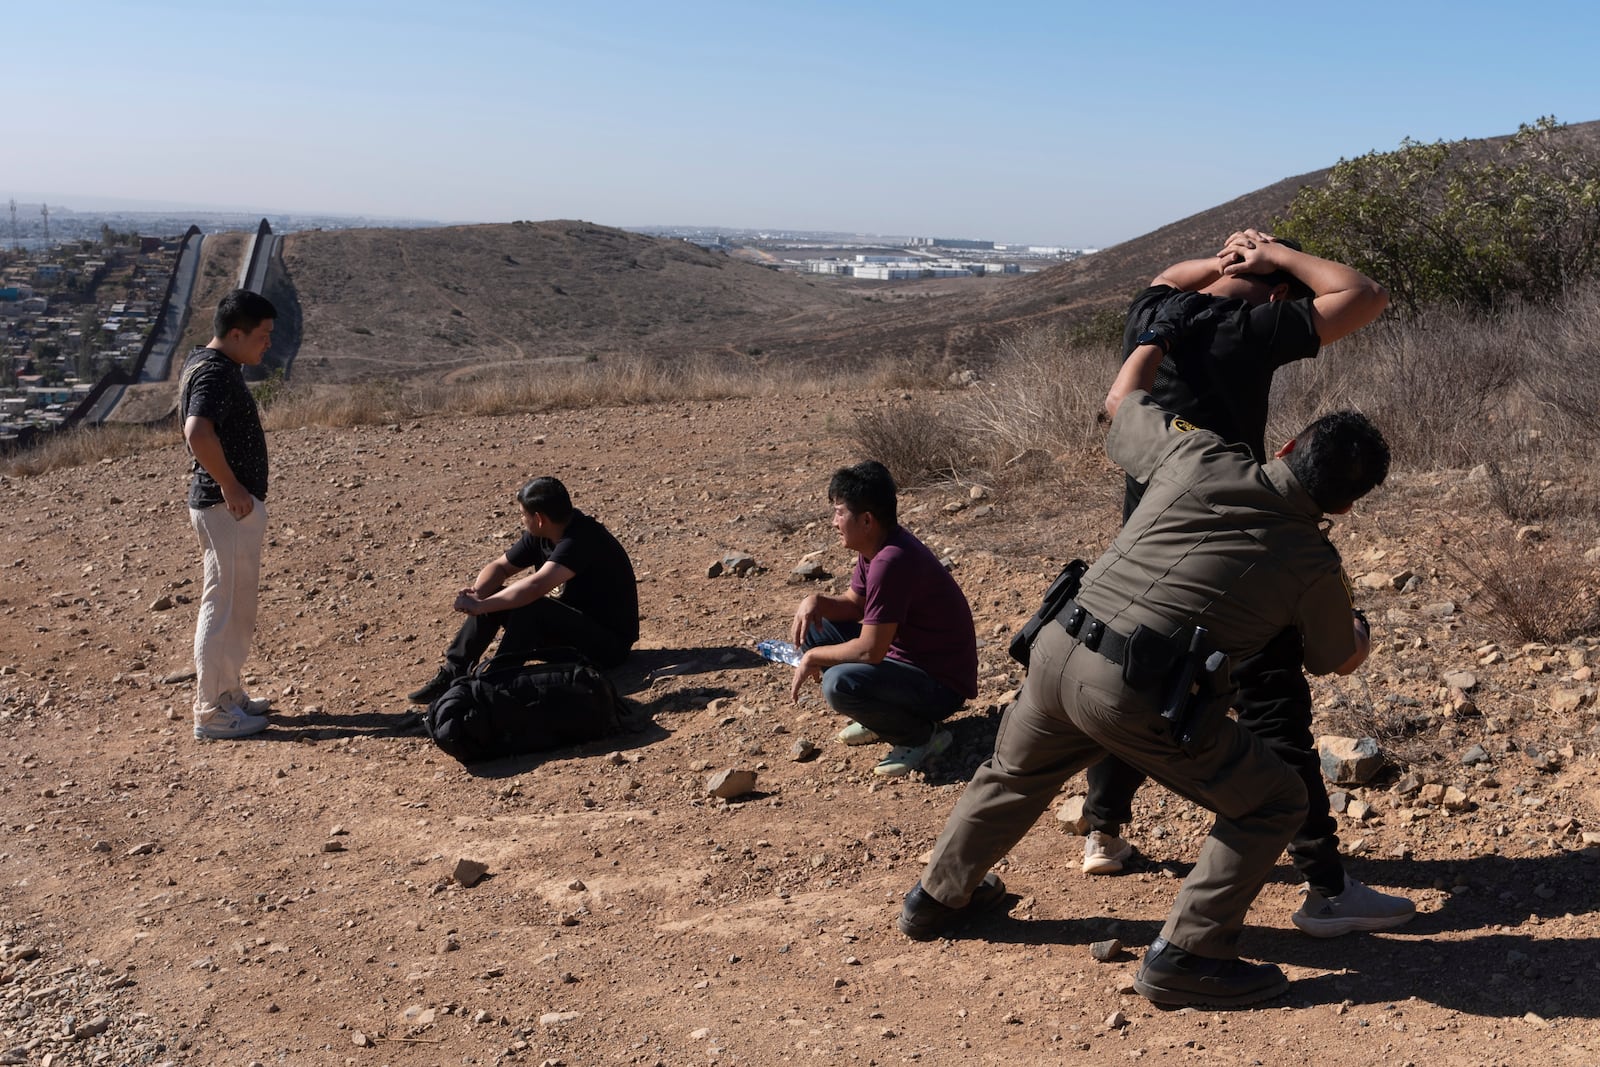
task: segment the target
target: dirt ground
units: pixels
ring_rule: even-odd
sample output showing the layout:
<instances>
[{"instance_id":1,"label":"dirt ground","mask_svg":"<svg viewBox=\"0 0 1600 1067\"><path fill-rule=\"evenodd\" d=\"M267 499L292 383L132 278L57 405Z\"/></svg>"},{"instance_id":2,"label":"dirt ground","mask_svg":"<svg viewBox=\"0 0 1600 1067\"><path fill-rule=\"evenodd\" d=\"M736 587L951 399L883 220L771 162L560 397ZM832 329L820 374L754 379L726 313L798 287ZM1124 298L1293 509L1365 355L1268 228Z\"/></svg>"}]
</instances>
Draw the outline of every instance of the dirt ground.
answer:
<instances>
[{"instance_id":1,"label":"dirt ground","mask_svg":"<svg viewBox=\"0 0 1600 1067\"><path fill-rule=\"evenodd\" d=\"M952 723L957 744L923 773L885 782L870 773L882 750L842 748L815 688L794 707L787 672L752 655L754 639L782 635L800 595L788 572L813 551L841 584L851 562L826 525L826 476L852 456L847 414L882 399L808 396L272 433L273 485L252 691L276 700L269 731L248 741L197 743L189 733L190 661L199 574L181 447L0 485L0 1064L997 1064L1052 1063L1600 1064L1596 745L1592 642L1538 648L1465 617L1438 545L1439 518L1478 506L1464 477L1404 475L1333 530L1379 631L1376 654L1353 678L1315 683L1320 730L1358 717L1400 726L1411 761L1348 793L1341 834L1355 877L1416 899L1419 917L1398 932L1315 941L1291 927L1298 883L1285 860L1253 909L1244 952L1284 966L1293 988L1267 1006L1233 1012L1155 1010L1128 985L1209 825L1205 814L1149 786L1128 834L1142 854L1121 877L1082 876L1081 843L1047 815L1003 862L1007 907L946 940L913 944L892 928L898 901L993 736L1006 694L1021 682L1003 646L1062 561L1099 552L1115 524L1117 478L1101 456L1076 457L1063 477L1028 486L949 486L904 494L903 521L952 562L978 619L981 695ZM535 473L554 473L627 544L640 576L644 639L620 686L651 713L647 729L605 743L465 768L436 749L406 716L404 693L429 677L455 624L448 600L518 529L511 491ZM728 803L707 796L708 777L731 766L758 772L757 793ZM748 551L767 569L744 578L705 576L726 550ZM487 864L488 876L469 889L451 877L463 857ZM1128 947L1118 960L1095 962L1088 945L1112 937ZM802 738L823 750L806 763L790 757ZM1433 785L1461 789L1448 808Z\"/></svg>"}]
</instances>

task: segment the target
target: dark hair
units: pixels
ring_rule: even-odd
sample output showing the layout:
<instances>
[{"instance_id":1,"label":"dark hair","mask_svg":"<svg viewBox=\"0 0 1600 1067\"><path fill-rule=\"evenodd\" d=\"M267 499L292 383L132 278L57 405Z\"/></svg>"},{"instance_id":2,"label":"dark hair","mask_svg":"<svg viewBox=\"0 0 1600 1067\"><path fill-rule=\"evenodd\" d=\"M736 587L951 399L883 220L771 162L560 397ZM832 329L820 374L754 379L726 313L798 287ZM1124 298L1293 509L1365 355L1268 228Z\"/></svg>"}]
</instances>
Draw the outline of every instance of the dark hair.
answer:
<instances>
[{"instance_id":1,"label":"dark hair","mask_svg":"<svg viewBox=\"0 0 1600 1067\"><path fill-rule=\"evenodd\" d=\"M897 528L897 488L889 471L882 463L870 460L838 469L831 477L828 488L829 503L841 503L853 513L869 513L890 532Z\"/></svg>"},{"instance_id":2,"label":"dark hair","mask_svg":"<svg viewBox=\"0 0 1600 1067\"><path fill-rule=\"evenodd\" d=\"M525 511L541 513L554 523L565 523L570 519L574 510L567 489L558 479L548 476L535 477L520 488L516 496L518 502Z\"/></svg>"},{"instance_id":3,"label":"dark hair","mask_svg":"<svg viewBox=\"0 0 1600 1067\"><path fill-rule=\"evenodd\" d=\"M1290 272L1281 269L1263 274L1248 275L1271 287L1275 287L1280 284L1289 284L1289 298L1294 299L1310 298L1316 296L1313 289ZM1296 239L1285 237L1276 237L1274 242L1299 252L1305 251Z\"/></svg>"},{"instance_id":4,"label":"dark hair","mask_svg":"<svg viewBox=\"0 0 1600 1067\"><path fill-rule=\"evenodd\" d=\"M277 313L273 304L263 296L247 289L235 289L224 296L217 306L213 320L214 336L219 339L225 338L230 331L236 328L247 334L255 330L263 320L276 320Z\"/></svg>"},{"instance_id":5,"label":"dark hair","mask_svg":"<svg viewBox=\"0 0 1600 1067\"><path fill-rule=\"evenodd\" d=\"M1376 426L1362 414L1352 411L1339 411L1320 417L1296 436L1294 447L1285 458L1289 468L1324 513L1338 512L1352 504L1385 480L1390 462L1389 446Z\"/></svg>"}]
</instances>

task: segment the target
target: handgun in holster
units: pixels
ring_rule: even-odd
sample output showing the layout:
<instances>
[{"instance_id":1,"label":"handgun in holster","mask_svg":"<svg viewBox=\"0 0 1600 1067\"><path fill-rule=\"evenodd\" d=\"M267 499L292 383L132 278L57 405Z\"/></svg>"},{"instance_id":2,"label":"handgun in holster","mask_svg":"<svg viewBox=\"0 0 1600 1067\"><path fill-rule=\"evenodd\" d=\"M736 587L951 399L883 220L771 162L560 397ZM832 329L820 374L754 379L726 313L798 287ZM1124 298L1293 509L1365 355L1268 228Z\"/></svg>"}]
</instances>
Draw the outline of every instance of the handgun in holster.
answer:
<instances>
[{"instance_id":1,"label":"handgun in holster","mask_svg":"<svg viewBox=\"0 0 1600 1067\"><path fill-rule=\"evenodd\" d=\"M1030 665L1031 647L1040 630L1054 620L1066 603L1076 596L1083 576L1089 567L1081 559L1075 559L1063 567L1046 591L1041 606L1013 638L1008 648L1009 655L1026 669Z\"/></svg>"},{"instance_id":2,"label":"handgun in holster","mask_svg":"<svg viewBox=\"0 0 1600 1067\"><path fill-rule=\"evenodd\" d=\"M1173 735L1180 745L1186 745L1207 730L1218 712L1225 712L1233 692L1229 659L1226 654L1209 648L1208 633L1204 627L1195 626L1187 648L1174 667L1161 708L1161 715L1172 724Z\"/></svg>"}]
</instances>

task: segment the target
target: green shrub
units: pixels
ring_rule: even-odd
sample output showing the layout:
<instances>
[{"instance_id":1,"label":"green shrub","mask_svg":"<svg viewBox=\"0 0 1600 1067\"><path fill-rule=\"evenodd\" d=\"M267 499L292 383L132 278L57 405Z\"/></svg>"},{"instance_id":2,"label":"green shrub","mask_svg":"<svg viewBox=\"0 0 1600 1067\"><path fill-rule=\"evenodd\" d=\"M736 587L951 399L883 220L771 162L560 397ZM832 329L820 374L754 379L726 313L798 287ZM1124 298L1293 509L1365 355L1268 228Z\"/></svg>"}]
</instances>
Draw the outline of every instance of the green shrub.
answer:
<instances>
[{"instance_id":1,"label":"green shrub","mask_svg":"<svg viewBox=\"0 0 1600 1067\"><path fill-rule=\"evenodd\" d=\"M1274 230L1300 240L1308 251L1354 266L1387 287L1397 307L1410 315L1440 301L1493 312L1515 299L1553 300L1600 269L1600 155L1578 147L1554 118L1545 117L1522 127L1497 150L1467 141L1422 143L1406 139L1396 151L1371 153L1336 164L1324 186L1302 188Z\"/></svg>"}]
</instances>

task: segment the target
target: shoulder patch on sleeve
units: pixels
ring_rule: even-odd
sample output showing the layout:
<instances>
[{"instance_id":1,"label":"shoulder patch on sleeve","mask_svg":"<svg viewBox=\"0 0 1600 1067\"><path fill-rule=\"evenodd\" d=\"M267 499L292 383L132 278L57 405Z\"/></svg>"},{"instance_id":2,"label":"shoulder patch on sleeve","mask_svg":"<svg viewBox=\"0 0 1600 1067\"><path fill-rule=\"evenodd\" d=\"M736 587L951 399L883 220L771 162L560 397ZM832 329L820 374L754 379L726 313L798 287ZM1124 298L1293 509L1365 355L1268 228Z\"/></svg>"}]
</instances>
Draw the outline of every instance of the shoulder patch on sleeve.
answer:
<instances>
[{"instance_id":1,"label":"shoulder patch on sleeve","mask_svg":"<svg viewBox=\"0 0 1600 1067\"><path fill-rule=\"evenodd\" d=\"M1177 432L1190 432L1196 429L1194 425L1183 418L1174 416L1169 423L1170 428Z\"/></svg>"}]
</instances>

